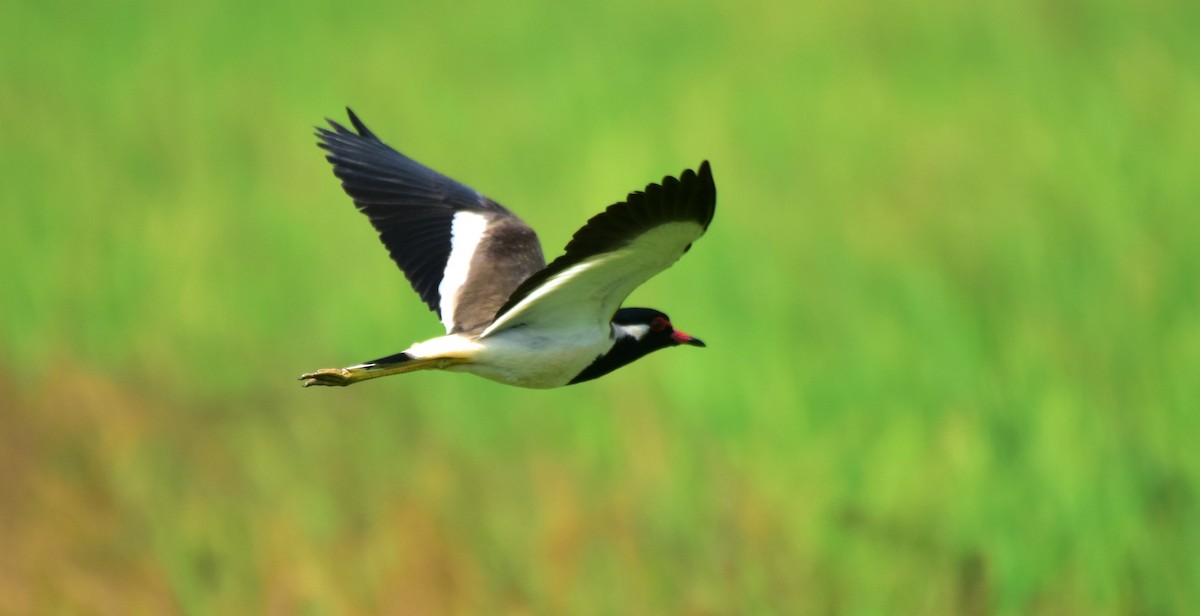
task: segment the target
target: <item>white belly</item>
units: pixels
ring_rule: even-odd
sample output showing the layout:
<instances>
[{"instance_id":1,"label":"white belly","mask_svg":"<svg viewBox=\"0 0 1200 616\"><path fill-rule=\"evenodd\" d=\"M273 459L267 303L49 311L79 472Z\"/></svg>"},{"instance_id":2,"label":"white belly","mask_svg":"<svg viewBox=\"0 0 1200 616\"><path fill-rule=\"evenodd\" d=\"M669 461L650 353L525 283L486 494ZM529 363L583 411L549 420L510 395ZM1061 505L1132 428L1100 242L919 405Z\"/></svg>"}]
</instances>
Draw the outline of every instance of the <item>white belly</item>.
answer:
<instances>
[{"instance_id":1,"label":"white belly","mask_svg":"<svg viewBox=\"0 0 1200 616\"><path fill-rule=\"evenodd\" d=\"M610 336L591 332L546 332L530 333L519 327L489 336L482 341L476 341L453 335L433 339L413 346L407 352L418 357L446 356L471 358L469 363L447 367L446 370L471 373L500 383L529 388L551 388L565 385L611 347L613 342Z\"/></svg>"}]
</instances>

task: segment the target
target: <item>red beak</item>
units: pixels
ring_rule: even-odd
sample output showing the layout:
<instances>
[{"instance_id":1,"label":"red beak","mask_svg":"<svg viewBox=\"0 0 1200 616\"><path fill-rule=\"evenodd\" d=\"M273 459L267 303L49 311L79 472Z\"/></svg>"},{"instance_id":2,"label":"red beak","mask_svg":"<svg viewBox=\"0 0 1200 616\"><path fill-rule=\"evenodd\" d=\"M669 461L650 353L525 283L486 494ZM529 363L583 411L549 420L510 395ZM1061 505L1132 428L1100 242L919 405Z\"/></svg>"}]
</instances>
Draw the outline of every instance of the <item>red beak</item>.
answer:
<instances>
[{"instance_id":1,"label":"red beak","mask_svg":"<svg viewBox=\"0 0 1200 616\"><path fill-rule=\"evenodd\" d=\"M679 330L674 330L671 335L671 338L676 345L686 344L691 346L704 347L706 346L704 342L697 338L695 338Z\"/></svg>"}]
</instances>

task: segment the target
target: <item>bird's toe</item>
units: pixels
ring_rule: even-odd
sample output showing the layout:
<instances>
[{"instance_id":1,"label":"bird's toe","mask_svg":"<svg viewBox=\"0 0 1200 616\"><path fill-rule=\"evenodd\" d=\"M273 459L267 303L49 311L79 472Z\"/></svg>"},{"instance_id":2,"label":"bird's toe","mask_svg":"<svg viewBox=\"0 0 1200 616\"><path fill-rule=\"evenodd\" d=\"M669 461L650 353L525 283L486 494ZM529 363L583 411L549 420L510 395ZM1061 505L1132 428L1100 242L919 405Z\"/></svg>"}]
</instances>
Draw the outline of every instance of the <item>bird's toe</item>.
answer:
<instances>
[{"instance_id":1,"label":"bird's toe","mask_svg":"<svg viewBox=\"0 0 1200 616\"><path fill-rule=\"evenodd\" d=\"M350 384L352 380L348 372L344 369L323 369L313 372L303 374L299 377L303 381L302 386L307 387L316 385L323 386L345 386Z\"/></svg>"}]
</instances>

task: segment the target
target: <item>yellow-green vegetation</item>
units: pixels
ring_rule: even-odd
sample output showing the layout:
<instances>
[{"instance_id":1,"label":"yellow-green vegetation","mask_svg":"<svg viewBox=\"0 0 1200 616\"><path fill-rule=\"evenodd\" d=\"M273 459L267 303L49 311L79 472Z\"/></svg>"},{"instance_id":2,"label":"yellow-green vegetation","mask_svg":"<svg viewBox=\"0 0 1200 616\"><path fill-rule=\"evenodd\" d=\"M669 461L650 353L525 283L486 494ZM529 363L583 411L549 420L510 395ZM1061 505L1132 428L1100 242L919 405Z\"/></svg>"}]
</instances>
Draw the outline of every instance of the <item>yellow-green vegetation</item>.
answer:
<instances>
[{"instance_id":1,"label":"yellow-green vegetation","mask_svg":"<svg viewBox=\"0 0 1200 616\"><path fill-rule=\"evenodd\" d=\"M667 2L433 4L70 2L7 3L0 34L0 613L26 613L1133 614L1181 614L1200 605L1200 9L1198 2L903 3ZM325 115L342 120L346 104L395 147L509 205L537 229L551 258L588 217L646 183L711 159L720 195L712 229L678 265L634 294L630 304L658 307L710 346L659 353L595 382L548 392L512 389L466 375L419 373L331 391L301 389L297 374L386 355L440 330L334 180L310 133Z\"/></svg>"}]
</instances>

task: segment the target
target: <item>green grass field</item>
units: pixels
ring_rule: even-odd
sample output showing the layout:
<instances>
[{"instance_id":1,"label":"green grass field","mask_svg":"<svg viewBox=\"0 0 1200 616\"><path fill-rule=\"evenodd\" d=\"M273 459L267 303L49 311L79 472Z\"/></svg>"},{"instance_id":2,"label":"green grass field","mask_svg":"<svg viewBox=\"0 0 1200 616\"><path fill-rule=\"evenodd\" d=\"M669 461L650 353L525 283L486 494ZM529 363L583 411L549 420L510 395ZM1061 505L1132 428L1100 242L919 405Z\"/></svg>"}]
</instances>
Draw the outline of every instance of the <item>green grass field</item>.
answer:
<instances>
[{"instance_id":1,"label":"green grass field","mask_svg":"<svg viewBox=\"0 0 1200 616\"><path fill-rule=\"evenodd\" d=\"M1192 2L927 3L506 3L460 6L115 2L111 4L10 3L0 33L0 614L373 614L1184 614L1200 603L1200 41L1200 4ZM713 227L684 259L629 300L662 309L709 348L663 351L594 383L549 391L516 390L466 375L419 373L339 390L301 390L297 374L396 352L441 328L394 267L316 149L311 127L349 106L393 146L512 207L537 229L551 258L588 217L649 182L711 159L720 197Z\"/></svg>"}]
</instances>

